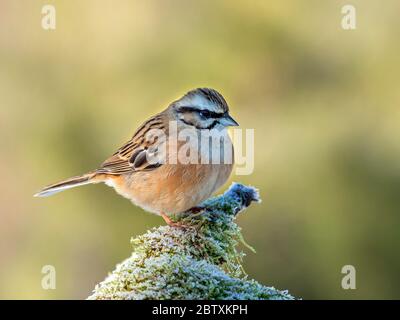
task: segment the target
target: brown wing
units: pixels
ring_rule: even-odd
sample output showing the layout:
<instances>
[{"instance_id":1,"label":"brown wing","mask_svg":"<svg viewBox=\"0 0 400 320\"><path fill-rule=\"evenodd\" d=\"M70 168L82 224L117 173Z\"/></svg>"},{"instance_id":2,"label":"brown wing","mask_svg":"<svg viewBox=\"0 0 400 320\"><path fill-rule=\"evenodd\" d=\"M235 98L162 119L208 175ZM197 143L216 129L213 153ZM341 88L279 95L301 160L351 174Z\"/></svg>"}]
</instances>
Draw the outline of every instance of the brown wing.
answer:
<instances>
[{"instance_id":1,"label":"brown wing","mask_svg":"<svg viewBox=\"0 0 400 320\"><path fill-rule=\"evenodd\" d=\"M136 131L131 140L126 143L116 152L102 164L100 168L95 172L117 175L133 172L135 171L152 170L160 166L162 163L148 163L150 148L155 145L158 139L152 140L146 139L146 135L150 130L155 129L163 130L165 132L164 122L161 115L156 115L147 121Z\"/></svg>"}]
</instances>

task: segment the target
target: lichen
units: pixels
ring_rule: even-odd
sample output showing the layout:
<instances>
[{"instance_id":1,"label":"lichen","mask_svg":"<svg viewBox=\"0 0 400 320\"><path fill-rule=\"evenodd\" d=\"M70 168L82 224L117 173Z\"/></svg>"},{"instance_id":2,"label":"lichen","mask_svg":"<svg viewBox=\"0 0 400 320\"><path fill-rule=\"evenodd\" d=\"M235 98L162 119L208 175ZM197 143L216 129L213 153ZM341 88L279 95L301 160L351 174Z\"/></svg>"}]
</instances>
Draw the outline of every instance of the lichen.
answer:
<instances>
[{"instance_id":1,"label":"lichen","mask_svg":"<svg viewBox=\"0 0 400 320\"><path fill-rule=\"evenodd\" d=\"M253 280L249 280L242 266L243 252L238 250L237 246L239 242L244 243L240 228L234 221L238 213L249 206L252 201L260 202L260 198L256 189L238 184L234 184L222 195L208 200L201 204L202 211L198 213L186 213L175 218L181 223L182 227L161 226L131 240L133 251L132 256L119 264L116 268L104 281L97 285L89 299L238 299L294 299L287 291L280 291L273 288L264 286Z\"/></svg>"}]
</instances>

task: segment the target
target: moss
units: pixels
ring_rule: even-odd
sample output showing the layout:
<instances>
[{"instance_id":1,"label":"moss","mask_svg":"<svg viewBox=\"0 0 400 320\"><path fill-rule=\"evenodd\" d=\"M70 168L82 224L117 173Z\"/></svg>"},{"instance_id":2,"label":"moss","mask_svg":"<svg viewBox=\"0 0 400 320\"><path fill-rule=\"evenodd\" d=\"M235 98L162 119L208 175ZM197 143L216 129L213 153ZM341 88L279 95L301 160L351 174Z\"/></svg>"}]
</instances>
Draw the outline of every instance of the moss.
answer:
<instances>
[{"instance_id":1,"label":"moss","mask_svg":"<svg viewBox=\"0 0 400 320\"><path fill-rule=\"evenodd\" d=\"M104 281L97 285L89 299L294 299L288 292L264 286L253 280L249 280L242 267L243 252L237 250L238 243L243 241L240 228L234 221L238 213L247 207L254 201L259 201L259 195L255 189L238 184L233 184L225 194L208 200L201 205L205 209L199 214L184 214L177 218L185 227L180 228L165 226L154 228L146 233L131 240L133 247L133 252L131 256L120 264L116 268Z\"/></svg>"}]
</instances>

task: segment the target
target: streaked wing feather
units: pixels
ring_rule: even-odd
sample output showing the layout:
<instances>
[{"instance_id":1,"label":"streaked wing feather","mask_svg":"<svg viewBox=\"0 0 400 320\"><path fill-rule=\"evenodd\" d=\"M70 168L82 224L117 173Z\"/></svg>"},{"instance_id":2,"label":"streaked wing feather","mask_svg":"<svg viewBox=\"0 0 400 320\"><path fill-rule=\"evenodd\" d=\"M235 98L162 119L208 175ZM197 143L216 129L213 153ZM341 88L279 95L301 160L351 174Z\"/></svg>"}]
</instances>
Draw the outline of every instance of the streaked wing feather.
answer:
<instances>
[{"instance_id":1,"label":"streaked wing feather","mask_svg":"<svg viewBox=\"0 0 400 320\"><path fill-rule=\"evenodd\" d=\"M119 149L109 158L105 161L97 171L99 173L103 173L115 175L118 175L131 172L149 170L153 170L162 164L147 163L147 149L152 146L155 142L144 141L146 133L153 129L159 129L164 130L162 115L156 115L143 124L135 133L132 138Z\"/></svg>"}]
</instances>

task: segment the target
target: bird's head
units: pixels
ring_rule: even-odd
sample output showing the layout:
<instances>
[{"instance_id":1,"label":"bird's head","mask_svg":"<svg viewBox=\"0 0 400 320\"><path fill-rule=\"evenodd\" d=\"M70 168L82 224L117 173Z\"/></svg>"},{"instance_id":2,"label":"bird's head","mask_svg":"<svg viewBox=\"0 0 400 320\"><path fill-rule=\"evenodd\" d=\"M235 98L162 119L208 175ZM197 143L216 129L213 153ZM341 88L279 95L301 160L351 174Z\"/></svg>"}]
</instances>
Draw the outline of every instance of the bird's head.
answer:
<instances>
[{"instance_id":1,"label":"bird's head","mask_svg":"<svg viewBox=\"0 0 400 320\"><path fill-rule=\"evenodd\" d=\"M177 120L184 123L186 125L195 127L198 129L208 129L210 130L216 127L221 127L238 126L239 124L230 116L228 104L220 93L213 89L207 88L200 88L189 91L181 98L173 103L171 107Z\"/></svg>"}]
</instances>

